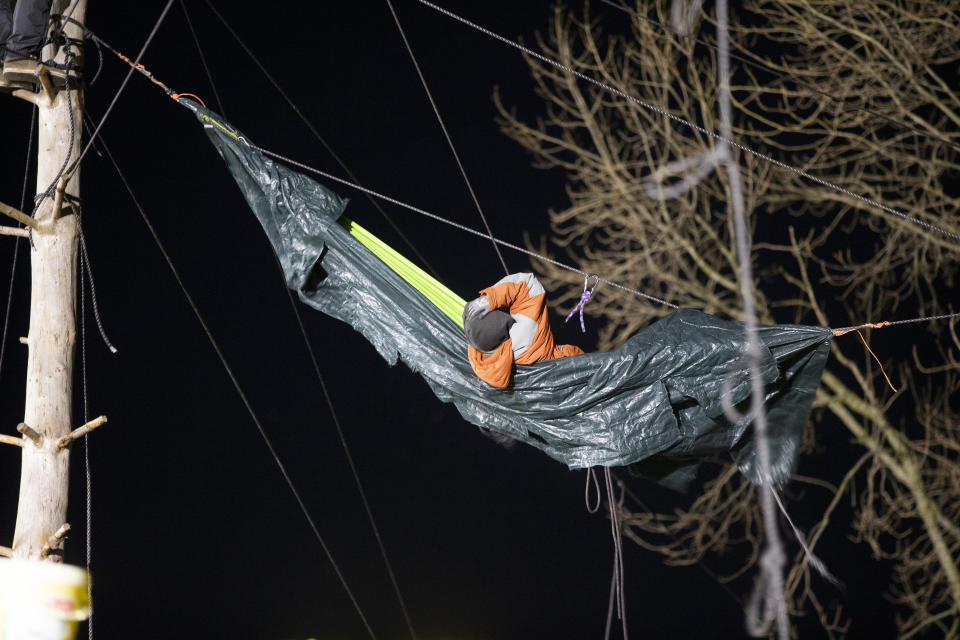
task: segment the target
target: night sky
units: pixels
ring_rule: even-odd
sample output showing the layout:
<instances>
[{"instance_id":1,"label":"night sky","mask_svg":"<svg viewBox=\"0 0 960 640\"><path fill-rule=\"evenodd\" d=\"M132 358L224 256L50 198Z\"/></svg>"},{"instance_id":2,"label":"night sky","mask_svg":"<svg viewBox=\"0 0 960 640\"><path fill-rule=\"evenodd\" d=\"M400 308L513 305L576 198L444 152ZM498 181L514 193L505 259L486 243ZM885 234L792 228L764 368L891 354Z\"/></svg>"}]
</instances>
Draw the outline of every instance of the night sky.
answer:
<instances>
[{"instance_id":1,"label":"night sky","mask_svg":"<svg viewBox=\"0 0 960 640\"><path fill-rule=\"evenodd\" d=\"M87 297L85 322L86 394L90 417L105 413L110 421L90 438L95 633L98 638L363 638L368 636L190 307L108 159L92 151L83 164L81 188L85 229L103 326L120 353L110 354L98 335ZM584 472L572 472L530 447L505 449L468 424L402 364L391 369L352 328L300 305L300 311L420 640L603 637L613 550L608 520L584 508ZM140 75L132 77L102 132L296 485L378 638L407 638L407 631L267 239L196 119ZM478 229L482 225L384 2L292 2L239 9L240 3L217 2L224 16L360 181L376 190ZM395 5L495 235L515 244L547 232L546 210L565 205L562 173L533 170L523 149L498 132L491 96L494 86L525 115L539 108L522 55L410 0ZM345 174L202 1L186 1L227 119L259 145L338 175ZM628 623L634 638L728 638L744 636L741 604L697 567L667 568L658 556L626 543ZM503 274L491 244L385 203L385 210L452 289L467 297ZM175 3L142 62L176 91L194 92L220 111L179 3ZM26 242L20 244L1 378L3 433L21 422L26 351L16 340L27 333L29 270ZM89 0L88 25L100 37L133 59L166 3ZM530 42L552 14L551 2L494 1L448 5L494 31ZM32 106L1 95L3 177L0 201L18 205ZM19 477L19 450L0 446L0 545L12 541ZM67 562L84 563L84 448L74 447ZM99 121L128 68L105 50L101 72L87 93L87 110ZM353 200L346 213L407 255L411 253L367 198L344 187L332 187ZM657 506L687 500L637 479L630 488ZM7 283L16 240L0 237L0 282ZM869 635L890 621L881 614L878 621L862 615L851 636ZM622 13L597 5L594 12L615 31L624 28ZM593 346L589 335L556 324L560 340ZM83 423L84 399L78 344L76 424ZM511 271L531 270L526 256L505 253ZM99 67L96 49L87 45L87 78Z\"/></svg>"}]
</instances>

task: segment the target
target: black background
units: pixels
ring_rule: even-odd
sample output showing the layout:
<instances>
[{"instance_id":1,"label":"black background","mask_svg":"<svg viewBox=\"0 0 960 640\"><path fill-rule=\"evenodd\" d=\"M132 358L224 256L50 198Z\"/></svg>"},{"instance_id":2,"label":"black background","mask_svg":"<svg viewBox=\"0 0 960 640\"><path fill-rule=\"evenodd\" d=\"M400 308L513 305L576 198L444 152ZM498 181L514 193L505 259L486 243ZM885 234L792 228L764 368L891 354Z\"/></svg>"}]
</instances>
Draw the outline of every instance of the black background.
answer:
<instances>
[{"instance_id":1,"label":"black background","mask_svg":"<svg viewBox=\"0 0 960 640\"><path fill-rule=\"evenodd\" d=\"M77 376L76 423L83 422L84 393L90 415L107 414L110 421L91 438L95 630L98 637L364 638L366 633L209 342L107 157L91 151L82 170L84 224L103 325L120 352L111 356L97 334L87 297L85 324L86 384ZM572 472L531 448L505 449L480 434L403 365L390 369L352 328L301 306L304 321L420 639L602 638L611 573L612 543L606 517L585 513L582 472ZM103 134L257 413L378 637L402 638L407 632L267 240L195 118L142 77L134 75L105 125ZM482 225L384 2L219 3L218 8L359 180L374 189L478 229ZM522 114L535 115L539 107L521 54L410 0L397 0L398 12L495 234L514 243L546 233L546 210L566 205L562 173L533 170L523 150L498 132L491 96L494 85ZM223 105L214 96L179 3L175 3L142 62L172 89L197 93L257 144L335 174L345 174L202 2L186 2ZM634 638L724 638L744 636L741 604L697 567L665 568L658 556L626 543L628 623ZM384 208L451 288L465 297L503 275L490 243L384 203ZM1 378L4 432L21 420L26 351L15 339L27 333L29 274L26 241L21 241ZM133 59L166 3L90 0L87 19L91 30ZM448 6L496 32L531 43L553 13L551 3L495 1ZM0 201L19 203L31 112L27 103L0 95L3 176ZM853 637L893 634L881 599L882 567L869 562L858 565L850 606L859 616ZM12 541L19 474L19 451L0 447L0 544ZM68 562L84 564L84 448L73 453ZM87 93L87 110L99 121L128 68L105 50L102 71ZM347 213L407 255L412 254L364 196L334 185L353 200ZM638 481L631 488L657 507L685 500ZM7 282L15 240L0 237L0 281ZM598 4L594 13L611 30L625 29L623 14ZM561 339L592 347L589 335L558 325ZM510 271L530 270L526 256L505 253ZM837 532L825 546L834 563L846 543ZM96 49L87 44L87 79L99 68ZM827 601L839 595L824 586L820 594ZM749 588L747 581L733 590L741 599Z\"/></svg>"}]
</instances>

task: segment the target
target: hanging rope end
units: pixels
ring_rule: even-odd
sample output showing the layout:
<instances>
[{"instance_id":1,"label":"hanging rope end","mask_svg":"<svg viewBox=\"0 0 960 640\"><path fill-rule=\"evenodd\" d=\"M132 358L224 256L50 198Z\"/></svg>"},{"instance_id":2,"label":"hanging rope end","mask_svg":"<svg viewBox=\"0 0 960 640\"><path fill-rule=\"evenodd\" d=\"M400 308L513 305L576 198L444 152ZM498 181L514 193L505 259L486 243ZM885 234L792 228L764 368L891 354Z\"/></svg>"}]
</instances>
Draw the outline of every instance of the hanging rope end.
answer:
<instances>
[{"instance_id":1,"label":"hanging rope end","mask_svg":"<svg viewBox=\"0 0 960 640\"><path fill-rule=\"evenodd\" d=\"M863 343L880 368L881 372L886 380L891 389L896 393L898 390L894 387L881 362L879 359L869 346L866 341L861 332L858 329L857 332ZM880 323L883 324L890 324L888 323Z\"/></svg>"}]
</instances>

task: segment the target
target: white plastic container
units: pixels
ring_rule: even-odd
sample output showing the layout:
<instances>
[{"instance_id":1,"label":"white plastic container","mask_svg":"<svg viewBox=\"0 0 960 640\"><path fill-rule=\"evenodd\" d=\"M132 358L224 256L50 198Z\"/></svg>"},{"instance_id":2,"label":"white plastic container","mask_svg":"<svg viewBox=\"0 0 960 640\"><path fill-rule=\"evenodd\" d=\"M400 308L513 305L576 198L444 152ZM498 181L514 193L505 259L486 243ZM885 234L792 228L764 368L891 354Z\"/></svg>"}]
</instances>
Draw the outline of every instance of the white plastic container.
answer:
<instances>
[{"instance_id":1,"label":"white plastic container","mask_svg":"<svg viewBox=\"0 0 960 640\"><path fill-rule=\"evenodd\" d=\"M85 620L91 612L88 594L89 577L87 570L75 566L43 561L0 559L0 640L74 640L80 621Z\"/></svg>"}]
</instances>

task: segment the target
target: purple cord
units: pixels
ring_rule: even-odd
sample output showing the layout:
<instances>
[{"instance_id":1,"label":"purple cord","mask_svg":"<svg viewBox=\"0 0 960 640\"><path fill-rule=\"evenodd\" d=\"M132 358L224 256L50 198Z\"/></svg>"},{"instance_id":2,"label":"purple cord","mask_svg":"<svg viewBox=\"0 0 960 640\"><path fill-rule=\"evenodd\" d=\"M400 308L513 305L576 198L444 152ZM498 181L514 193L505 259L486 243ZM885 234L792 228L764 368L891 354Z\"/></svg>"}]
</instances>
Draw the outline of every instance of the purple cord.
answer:
<instances>
[{"instance_id":1,"label":"purple cord","mask_svg":"<svg viewBox=\"0 0 960 640\"><path fill-rule=\"evenodd\" d=\"M591 297L592 291L584 290L578 303L571 311L566 318L564 322L567 322L578 309L580 311L579 315L581 330L585 334L585 326L583 313L584 307Z\"/></svg>"},{"instance_id":2,"label":"purple cord","mask_svg":"<svg viewBox=\"0 0 960 640\"><path fill-rule=\"evenodd\" d=\"M599 283L600 279L596 274L585 274L584 281L584 288L579 301L564 320L565 324L579 309L580 324L582 333L586 332L583 314L585 305L590 301L593 291ZM587 288L590 278L596 279L593 285L590 289Z\"/></svg>"}]
</instances>

